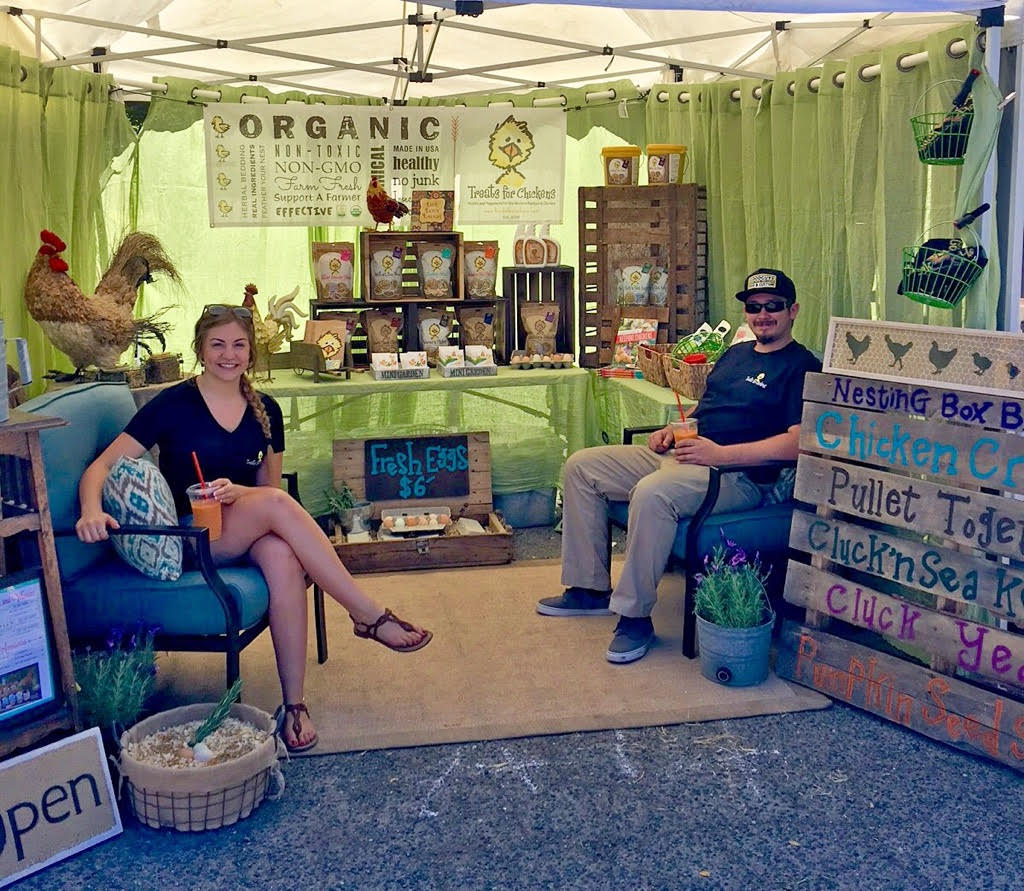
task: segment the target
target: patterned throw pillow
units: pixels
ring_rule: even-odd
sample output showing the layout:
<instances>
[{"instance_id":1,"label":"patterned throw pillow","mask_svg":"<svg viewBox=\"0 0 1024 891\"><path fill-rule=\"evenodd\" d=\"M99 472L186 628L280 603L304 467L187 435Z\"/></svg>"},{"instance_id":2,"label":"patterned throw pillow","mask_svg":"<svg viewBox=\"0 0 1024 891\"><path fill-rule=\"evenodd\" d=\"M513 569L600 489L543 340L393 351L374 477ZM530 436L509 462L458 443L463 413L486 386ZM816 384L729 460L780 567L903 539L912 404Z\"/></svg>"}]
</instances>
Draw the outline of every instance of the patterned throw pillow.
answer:
<instances>
[{"instance_id":1,"label":"patterned throw pillow","mask_svg":"<svg viewBox=\"0 0 1024 891\"><path fill-rule=\"evenodd\" d=\"M102 507L121 524L177 525L178 521L173 498L168 484L152 461L120 457L110 472L102 490ZM115 549L123 560L147 576L160 580L177 580L182 572L182 539L171 536L128 535L110 537Z\"/></svg>"}]
</instances>

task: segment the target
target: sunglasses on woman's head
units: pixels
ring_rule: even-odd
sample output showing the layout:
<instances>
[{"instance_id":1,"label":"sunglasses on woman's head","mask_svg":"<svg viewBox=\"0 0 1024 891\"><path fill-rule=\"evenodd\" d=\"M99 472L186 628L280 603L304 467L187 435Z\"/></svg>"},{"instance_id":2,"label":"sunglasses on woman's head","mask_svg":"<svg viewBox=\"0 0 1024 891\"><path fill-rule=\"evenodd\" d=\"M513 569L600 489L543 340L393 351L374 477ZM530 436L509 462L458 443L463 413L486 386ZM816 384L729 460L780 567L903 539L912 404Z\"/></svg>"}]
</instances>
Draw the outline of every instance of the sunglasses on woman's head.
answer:
<instances>
[{"instance_id":1,"label":"sunglasses on woman's head","mask_svg":"<svg viewBox=\"0 0 1024 891\"><path fill-rule=\"evenodd\" d=\"M231 315L238 319L251 320L253 317L251 310L243 306L233 306L221 304L211 304L204 308L203 315L215 317L227 314Z\"/></svg>"},{"instance_id":2,"label":"sunglasses on woman's head","mask_svg":"<svg viewBox=\"0 0 1024 891\"><path fill-rule=\"evenodd\" d=\"M756 315L764 310L770 313L777 313L787 309L789 305L786 300L782 299L768 301L764 303L750 302L744 302L744 308L746 313Z\"/></svg>"}]
</instances>

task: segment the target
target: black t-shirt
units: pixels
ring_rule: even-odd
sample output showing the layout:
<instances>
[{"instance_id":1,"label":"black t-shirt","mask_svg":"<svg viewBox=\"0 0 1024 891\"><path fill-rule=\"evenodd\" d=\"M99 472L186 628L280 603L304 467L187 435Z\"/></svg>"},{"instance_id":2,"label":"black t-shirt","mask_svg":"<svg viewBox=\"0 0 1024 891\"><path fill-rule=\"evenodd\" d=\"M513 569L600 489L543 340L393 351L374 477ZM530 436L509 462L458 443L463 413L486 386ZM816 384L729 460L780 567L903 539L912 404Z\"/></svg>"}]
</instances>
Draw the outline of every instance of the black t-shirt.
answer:
<instances>
[{"instance_id":1,"label":"black t-shirt","mask_svg":"<svg viewBox=\"0 0 1024 891\"><path fill-rule=\"evenodd\" d=\"M783 433L801 420L804 376L808 371L821 371L821 363L810 351L795 341L775 352L761 353L754 351L755 342L750 341L730 347L717 362L708 377L706 390L693 414L699 421L699 434L721 445L754 442ZM751 473L756 482L771 482L777 474Z\"/></svg>"},{"instance_id":2,"label":"black t-shirt","mask_svg":"<svg viewBox=\"0 0 1024 891\"><path fill-rule=\"evenodd\" d=\"M249 486L257 485L257 473L269 446L279 455L285 449L282 411L273 397L259 393L270 421L271 437L267 440L251 406L247 407L237 428L233 431L226 430L213 418L194 380L190 379L163 391L139 409L124 430L147 449L159 446L159 466L172 491L179 516L191 513L186 492L188 486L198 482L191 454L195 450L205 480L228 478L234 483Z\"/></svg>"}]
</instances>

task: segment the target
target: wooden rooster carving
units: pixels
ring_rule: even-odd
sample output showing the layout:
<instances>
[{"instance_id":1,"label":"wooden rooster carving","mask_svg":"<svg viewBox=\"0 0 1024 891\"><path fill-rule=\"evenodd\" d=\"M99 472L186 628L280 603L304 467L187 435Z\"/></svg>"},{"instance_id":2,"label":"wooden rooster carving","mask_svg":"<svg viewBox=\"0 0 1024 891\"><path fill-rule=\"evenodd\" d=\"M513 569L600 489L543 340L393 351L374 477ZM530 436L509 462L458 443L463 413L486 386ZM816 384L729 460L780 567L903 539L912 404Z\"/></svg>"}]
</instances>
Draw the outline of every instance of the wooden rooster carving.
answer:
<instances>
[{"instance_id":1,"label":"wooden rooster carving","mask_svg":"<svg viewBox=\"0 0 1024 891\"><path fill-rule=\"evenodd\" d=\"M278 298L270 297L266 315L261 315L254 299L259 290L253 283L245 285L245 294L242 304L252 312L255 332L257 368L266 368L269 380L270 371L269 356L279 350L287 342L291 340L292 333L298 326L296 315L303 316L308 315L295 305L299 290L298 284L290 293Z\"/></svg>"},{"instance_id":2,"label":"wooden rooster carving","mask_svg":"<svg viewBox=\"0 0 1024 891\"><path fill-rule=\"evenodd\" d=\"M394 219L399 219L409 213L409 209L407 205L390 197L386 191L380 185L375 175L370 181L366 194L366 205L375 223L375 231L381 223L387 224L390 231Z\"/></svg>"},{"instance_id":3,"label":"wooden rooster carving","mask_svg":"<svg viewBox=\"0 0 1024 891\"><path fill-rule=\"evenodd\" d=\"M133 315L139 285L152 279L152 272L163 272L180 284L179 274L155 236L141 232L131 232L122 240L92 296L86 296L67 273L68 265L60 255L67 246L55 233L44 230L41 234L42 244L28 273L24 293L27 309L55 346L67 355L78 371L91 366L108 369L116 367L122 354L145 336L154 336L162 342L166 324L155 321L155 315L137 320Z\"/></svg>"}]
</instances>

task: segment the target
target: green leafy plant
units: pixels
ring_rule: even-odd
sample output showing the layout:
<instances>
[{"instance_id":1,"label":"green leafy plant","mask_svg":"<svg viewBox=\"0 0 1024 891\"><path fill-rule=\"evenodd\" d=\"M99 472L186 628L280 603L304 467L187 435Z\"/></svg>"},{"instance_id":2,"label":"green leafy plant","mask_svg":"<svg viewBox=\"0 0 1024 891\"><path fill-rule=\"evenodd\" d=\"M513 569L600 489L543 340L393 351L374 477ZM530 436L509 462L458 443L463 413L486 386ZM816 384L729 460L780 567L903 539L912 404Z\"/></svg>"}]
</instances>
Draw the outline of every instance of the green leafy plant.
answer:
<instances>
[{"instance_id":1,"label":"green leafy plant","mask_svg":"<svg viewBox=\"0 0 1024 891\"><path fill-rule=\"evenodd\" d=\"M243 685L242 678L238 678L231 687L223 696L208 718L198 727L189 741L189 745L194 747L217 729L223 722L230 712L231 705L239 698Z\"/></svg>"},{"instance_id":2,"label":"green leafy plant","mask_svg":"<svg viewBox=\"0 0 1024 891\"><path fill-rule=\"evenodd\" d=\"M89 648L74 655L73 664L78 693L78 702L83 722L89 726L97 726L117 737L119 729L130 726L138 719L154 689L156 673L154 637L159 630L157 626L146 628L140 625L133 633L127 634L121 626L113 628L102 651Z\"/></svg>"},{"instance_id":3,"label":"green leafy plant","mask_svg":"<svg viewBox=\"0 0 1024 891\"><path fill-rule=\"evenodd\" d=\"M324 490L324 495L331 511L340 517L341 511L352 509L359 502L354 493L347 483L343 481L337 486L331 487Z\"/></svg>"},{"instance_id":4,"label":"green leafy plant","mask_svg":"<svg viewBox=\"0 0 1024 891\"><path fill-rule=\"evenodd\" d=\"M766 594L764 585L769 573L763 570L757 554L749 561L746 552L732 541L724 538L724 545L717 545L704 561L704 572L696 576L697 586L694 594L695 614L704 620L723 627L750 628L762 625L773 613Z\"/></svg>"}]
</instances>

